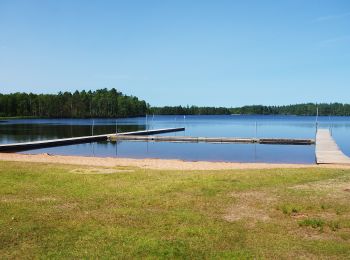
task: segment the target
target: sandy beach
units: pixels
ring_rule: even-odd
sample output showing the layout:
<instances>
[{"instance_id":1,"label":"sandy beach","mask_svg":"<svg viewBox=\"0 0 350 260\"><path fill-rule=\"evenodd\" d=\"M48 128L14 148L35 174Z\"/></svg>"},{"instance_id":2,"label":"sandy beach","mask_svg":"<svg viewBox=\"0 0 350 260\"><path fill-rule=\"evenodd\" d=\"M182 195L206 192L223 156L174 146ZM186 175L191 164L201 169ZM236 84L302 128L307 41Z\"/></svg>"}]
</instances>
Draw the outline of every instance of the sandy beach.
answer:
<instances>
[{"instance_id":1,"label":"sandy beach","mask_svg":"<svg viewBox=\"0 0 350 260\"><path fill-rule=\"evenodd\" d=\"M107 167L128 166L148 169L171 170L218 170L241 169L263 169L286 168L335 168L350 169L350 165L338 165L334 164L330 165L325 164L321 165L311 164L286 164L264 163L246 163L224 162L193 161L185 161L173 159L142 159L122 158L100 157L70 156L43 154L34 154L0 153L0 161L38 162L39 163L53 163L62 164L79 165L94 166Z\"/></svg>"}]
</instances>

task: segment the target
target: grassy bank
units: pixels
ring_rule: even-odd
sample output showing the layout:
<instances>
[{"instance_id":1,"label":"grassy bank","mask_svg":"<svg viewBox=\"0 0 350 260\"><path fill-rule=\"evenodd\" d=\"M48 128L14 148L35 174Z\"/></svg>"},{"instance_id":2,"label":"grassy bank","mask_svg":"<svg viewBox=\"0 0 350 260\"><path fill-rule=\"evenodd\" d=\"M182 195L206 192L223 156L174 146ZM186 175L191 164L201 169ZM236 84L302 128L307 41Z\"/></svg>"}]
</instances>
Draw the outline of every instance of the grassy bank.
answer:
<instances>
[{"instance_id":1,"label":"grassy bank","mask_svg":"<svg viewBox=\"0 0 350 260\"><path fill-rule=\"evenodd\" d=\"M350 254L350 170L320 169L248 170L200 172L162 171L138 169L118 168L109 169L27 163L0 162L0 258L18 258L24 256L28 258L80 258L88 256L95 258L127 257L176 258L293 258L297 257L316 258L347 258Z\"/></svg>"}]
</instances>

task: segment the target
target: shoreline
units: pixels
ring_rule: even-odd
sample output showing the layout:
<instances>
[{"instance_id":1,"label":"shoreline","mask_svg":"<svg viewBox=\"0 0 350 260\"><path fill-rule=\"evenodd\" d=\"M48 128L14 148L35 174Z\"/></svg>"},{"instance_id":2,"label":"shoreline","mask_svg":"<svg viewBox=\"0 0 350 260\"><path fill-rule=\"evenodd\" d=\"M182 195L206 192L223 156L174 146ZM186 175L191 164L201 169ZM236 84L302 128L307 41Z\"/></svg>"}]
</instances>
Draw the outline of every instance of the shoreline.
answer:
<instances>
[{"instance_id":1,"label":"shoreline","mask_svg":"<svg viewBox=\"0 0 350 260\"><path fill-rule=\"evenodd\" d=\"M314 164L288 164L284 163L280 164L276 163L250 163L228 162L193 161L186 161L175 159L156 159L148 158L142 159L124 158L102 157L73 156L65 155L33 154L4 153L0 153L0 161L34 162L39 163L61 164L89 166L108 167L136 167L145 169L168 170L219 170L250 169L268 169L291 168L297 169L298 168L329 168L350 169L350 165L330 164L324 164L320 165Z\"/></svg>"}]
</instances>

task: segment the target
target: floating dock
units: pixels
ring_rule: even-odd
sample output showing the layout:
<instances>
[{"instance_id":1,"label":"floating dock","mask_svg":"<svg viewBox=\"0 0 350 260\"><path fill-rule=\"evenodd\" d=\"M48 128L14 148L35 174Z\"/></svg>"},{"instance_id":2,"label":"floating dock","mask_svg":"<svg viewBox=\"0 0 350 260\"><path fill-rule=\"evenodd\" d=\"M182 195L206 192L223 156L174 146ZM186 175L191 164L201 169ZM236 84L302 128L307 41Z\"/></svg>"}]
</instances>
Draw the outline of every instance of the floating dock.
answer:
<instances>
[{"instance_id":1,"label":"floating dock","mask_svg":"<svg viewBox=\"0 0 350 260\"><path fill-rule=\"evenodd\" d=\"M20 143L4 144L0 145L0 152L8 152L23 151L27 150L44 148L51 147L62 146L74 144L88 143L92 142L103 141L107 141L109 138L109 136L116 136L116 134L102 134L104 135L99 135L78 137L59 139L28 142ZM149 135L166 133L173 132L184 131L186 128L166 128L164 129L145 130L130 132L118 133L118 136L137 135Z\"/></svg>"},{"instance_id":2,"label":"floating dock","mask_svg":"<svg viewBox=\"0 0 350 260\"><path fill-rule=\"evenodd\" d=\"M343 153L338 146L334 140L329 130L327 129L319 129L317 130L316 139L316 146L315 150L316 156L316 160L317 164L350 164L350 158Z\"/></svg>"},{"instance_id":3,"label":"floating dock","mask_svg":"<svg viewBox=\"0 0 350 260\"><path fill-rule=\"evenodd\" d=\"M108 134L89 136L78 137L50 140L45 140L21 143L5 144L0 145L0 152L12 152L51 147L94 142L101 141L140 141L163 142L187 142L196 143L200 142L213 143L248 143L267 144L290 145L310 145L315 144L316 164L350 164L350 158L341 151L331 135L329 129L317 129L316 140L310 139L292 139L270 138L244 138L222 137L201 137L179 136L153 136L156 134L184 131L186 128L166 128L164 129L159 129L128 132L113 134Z\"/></svg>"},{"instance_id":4,"label":"floating dock","mask_svg":"<svg viewBox=\"0 0 350 260\"><path fill-rule=\"evenodd\" d=\"M161 142L183 142L196 143L200 142L211 143L249 143L268 144L301 145L311 145L316 142L312 139L292 139L270 138L243 138L221 137L201 137L179 136L153 136L123 135L112 135L108 137L110 141L117 141L121 140L128 141L138 141Z\"/></svg>"}]
</instances>

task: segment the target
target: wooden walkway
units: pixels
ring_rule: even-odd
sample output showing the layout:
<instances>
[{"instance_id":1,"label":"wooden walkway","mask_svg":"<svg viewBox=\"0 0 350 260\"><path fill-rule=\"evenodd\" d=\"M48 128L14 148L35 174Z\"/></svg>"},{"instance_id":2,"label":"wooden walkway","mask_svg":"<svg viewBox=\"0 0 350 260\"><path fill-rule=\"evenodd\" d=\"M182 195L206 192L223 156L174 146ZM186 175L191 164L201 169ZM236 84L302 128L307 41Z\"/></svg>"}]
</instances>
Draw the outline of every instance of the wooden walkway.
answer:
<instances>
[{"instance_id":1,"label":"wooden walkway","mask_svg":"<svg viewBox=\"0 0 350 260\"><path fill-rule=\"evenodd\" d=\"M102 135L86 136L69 138L37 141L20 143L4 144L0 145L0 152L8 152L23 151L27 150L44 148L51 147L62 146L74 144L88 143L92 142L103 141L107 141L110 136L116 136L116 134L104 134ZM118 135L149 135L165 133L183 131L186 129L184 128L166 128L164 129L159 129L138 131L130 132L118 133Z\"/></svg>"},{"instance_id":2,"label":"wooden walkway","mask_svg":"<svg viewBox=\"0 0 350 260\"><path fill-rule=\"evenodd\" d=\"M113 135L108 137L110 141L139 141L162 142L185 142L196 143L200 142L213 143L249 143L270 144L274 144L297 145L310 145L314 144L314 140L310 139L292 139L270 138L246 138L224 137L202 137L180 136L150 136L128 135L129 136L123 135Z\"/></svg>"},{"instance_id":3,"label":"wooden walkway","mask_svg":"<svg viewBox=\"0 0 350 260\"><path fill-rule=\"evenodd\" d=\"M317 164L350 164L350 158L348 157L341 151L331 135L329 130L327 129L319 129L317 130L316 139L316 146L315 150L316 156L316 160Z\"/></svg>"}]
</instances>

